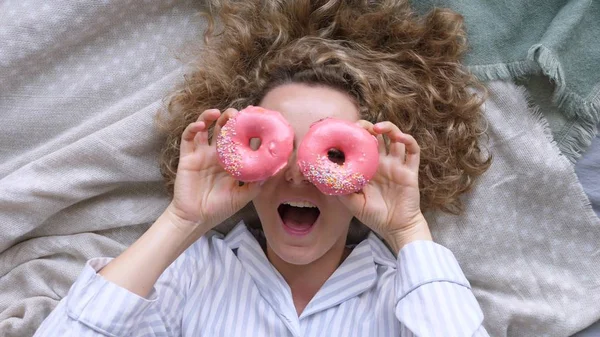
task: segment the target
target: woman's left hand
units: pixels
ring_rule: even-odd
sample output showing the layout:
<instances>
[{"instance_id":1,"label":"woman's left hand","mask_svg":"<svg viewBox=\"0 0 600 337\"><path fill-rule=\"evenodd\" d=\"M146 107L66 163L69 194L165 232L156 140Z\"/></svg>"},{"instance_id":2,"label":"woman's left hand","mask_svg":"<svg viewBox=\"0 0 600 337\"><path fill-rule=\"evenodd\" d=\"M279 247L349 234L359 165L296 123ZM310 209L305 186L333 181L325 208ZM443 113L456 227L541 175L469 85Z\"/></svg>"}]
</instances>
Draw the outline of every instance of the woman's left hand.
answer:
<instances>
[{"instance_id":1,"label":"woman's left hand","mask_svg":"<svg viewBox=\"0 0 600 337\"><path fill-rule=\"evenodd\" d=\"M370 182L359 192L339 197L341 201L357 219L383 237L397 253L405 244L415 240L431 240L431 235L426 221L420 209L420 200L418 180L420 155L420 147L412 136L401 132L397 126L388 121L378 123L374 125L362 119L359 124L377 137L379 145L379 166L376 174ZM386 135L390 141L389 152L386 148L382 135Z\"/></svg>"}]
</instances>

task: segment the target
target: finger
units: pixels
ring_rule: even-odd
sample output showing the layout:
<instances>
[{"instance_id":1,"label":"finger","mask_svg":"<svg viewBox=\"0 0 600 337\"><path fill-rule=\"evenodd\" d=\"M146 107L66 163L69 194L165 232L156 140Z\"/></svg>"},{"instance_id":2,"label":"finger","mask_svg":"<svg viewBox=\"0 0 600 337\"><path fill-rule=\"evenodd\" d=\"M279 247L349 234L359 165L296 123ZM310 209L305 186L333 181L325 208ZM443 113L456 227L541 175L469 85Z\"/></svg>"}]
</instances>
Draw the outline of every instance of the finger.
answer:
<instances>
[{"instance_id":1,"label":"finger","mask_svg":"<svg viewBox=\"0 0 600 337\"><path fill-rule=\"evenodd\" d=\"M221 114L219 109L208 109L201 113L198 118L197 121L203 121L207 122L209 121L213 121L213 122L218 119ZM210 126L210 122L206 124Z\"/></svg>"},{"instance_id":2,"label":"finger","mask_svg":"<svg viewBox=\"0 0 600 337\"><path fill-rule=\"evenodd\" d=\"M180 149L183 155L194 151L197 145L208 144L208 128L218 117L221 112L217 109L209 109L206 110L198 116L197 121L192 123L187 126L182 135L182 140Z\"/></svg>"},{"instance_id":3,"label":"finger","mask_svg":"<svg viewBox=\"0 0 600 337\"><path fill-rule=\"evenodd\" d=\"M200 129L200 126L199 129L194 138L194 143L197 147L201 145L208 145L208 137L209 139L208 128L205 122L198 122L202 124Z\"/></svg>"},{"instance_id":4,"label":"finger","mask_svg":"<svg viewBox=\"0 0 600 337\"><path fill-rule=\"evenodd\" d=\"M205 123L201 121L202 122L194 122L188 125L182 134L182 140L187 142L192 141L198 132L204 129L205 125Z\"/></svg>"},{"instance_id":5,"label":"finger","mask_svg":"<svg viewBox=\"0 0 600 337\"><path fill-rule=\"evenodd\" d=\"M228 120L238 113L237 109L232 108L228 108L223 114L221 114L216 123L213 134L213 138L218 137L221 131L222 127L226 124Z\"/></svg>"},{"instance_id":6,"label":"finger","mask_svg":"<svg viewBox=\"0 0 600 337\"><path fill-rule=\"evenodd\" d=\"M403 162L401 163L405 163L406 157L406 153L405 144L401 142L398 141L397 134L394 139L390 138L390 155L398 158Z\"/></svg>"},{"instance_id":7,"label":"finger","mask_svg":"<svg viewBox=\"0 0 600 337\"><path fill-rule=\"evenodd\" d=\"M365 120L360 120L356 122L356 124L362 127L374 136L376 137L378 145L378 151L380 155L386 155L387 153L386 144L385 139L376 133L373 128L374 125L370 122Z\"/></svg>"},{"instance_id":8,"label":"finger","mask_svg":"<svg viewBox=\"0 0 600 337\"><path fill-rule=\"evenodd\" d=\"M203 121L206 127L204 133L196 140L200 143L205 144L209 144L211 127L214 123L221 115L220 109L208 109L198 116L198 121Z\"/></svg>"},{"instance_id":9,"label":"finger","mask_svg":"<svg viewBox=\"0 0 600 337\"><path fill-rule=\"evenodd\" d=\"M360 120L356 122L356 124L363 128L373 135L377 135L376 134L373 129L373 123L370 122L365 120Z\"/></svg>"},{"instance_id":10,"label":"finger","mask_svg":"<svg viewBox=\"0 0 600 337\"><path fill-rule=\"evenodd\" d=\"M389 154L400 159L404 164L405 158L405 147L403 143L397 141L398 137L403 134L398 127L394 124L388 121L384 121L386 122L381 122L374 125L374 131L379 134L385 135L390 141L389 146Z\"/></svg>"},{"instance_id":11,"label":"finger","mask_svg":"<svg viewBox=\"0 0 600 337\"><path fill-rule=\"evenodd\" d=\"M386 141L382 135L380 134L376 135L376 136L378 144L378 151L380 156L384 156L387 155L387 150Z\"/></svg>"},{"instance_id":12,"label":"finger","mask_svg":"<svg viewBox=\"0 0 600 337\"><path fill-rule=\"evenodd\" d=\"M401 133L397 138L397 142L404 144L406 151L406 158L405 162L408 167L412 170L416 172L419 168L420 158L420 147L414 137L405 133Z\"/></svg>"},{"instance_id":13,"label":"finger","mask_svg":"<svg viewBox=\"0 0 600 337\"><path fill-rule=\"evenodd\" d=\"M193 152L196 146L194 142L195 138L198 143L196 144L201 144L202 138L201 134L205 133L206 126L204 122L195 122L188 125L182 134L182 138L180 148L180 153L183 155Z\"/></svg>"},{"instance_id":14,"label":"finger","mask_svg":"<svg viewBox=\"0 0 600 337\"><path fill-rule=\"evenodd\" d=\"M365 194L360 192L356 193L353 193L345 195L339 195L338 200L349 210L351 214L355 216L365 203Z\"/></svg>"},{"instance_id":15,"label":"finger","mask_svg":"<svg viewBox=\"0 0 600 337\"><path fill-rule=\"evenodd\" d=\"M241 183L238 181L234 181L234 185L233 188L240 204L245 205L257 196L262 186L262 182Z\"/></svg>"}]
</instances>

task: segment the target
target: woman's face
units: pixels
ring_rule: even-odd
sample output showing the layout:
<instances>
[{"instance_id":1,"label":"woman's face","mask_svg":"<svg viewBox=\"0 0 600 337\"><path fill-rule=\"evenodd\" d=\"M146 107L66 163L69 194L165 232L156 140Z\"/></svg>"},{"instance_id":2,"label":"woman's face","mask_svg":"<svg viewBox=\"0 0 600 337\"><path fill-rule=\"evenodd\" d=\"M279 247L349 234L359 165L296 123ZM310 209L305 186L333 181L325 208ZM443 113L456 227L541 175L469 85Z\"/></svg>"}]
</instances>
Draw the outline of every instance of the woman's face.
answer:
<instances>
[{"instance_id":1,"label":"woman's face","mask_svg":"<svg viewBox=\"0 0 600 337\"><path fill-rule=\"evenodd\" d=\"M268 92L259 105L267 109L278 111L292 126L295 134L294 149L287 166L276 175L265 182L260 193L253 201L264 230L267 241L267 252L271 257L273 253L288 263L299 265L309 264L324 256L329 252L343 252L347 234L352 216L336 197L322 194L314 185L307 181L300 171L296 159L297 149L312 124L322 119L329 117L357 122L359 117L358 108L348 95L332 88L321 86L310 86L303 84L286 84L277 87Z\"/></svg>"}]
</instances>

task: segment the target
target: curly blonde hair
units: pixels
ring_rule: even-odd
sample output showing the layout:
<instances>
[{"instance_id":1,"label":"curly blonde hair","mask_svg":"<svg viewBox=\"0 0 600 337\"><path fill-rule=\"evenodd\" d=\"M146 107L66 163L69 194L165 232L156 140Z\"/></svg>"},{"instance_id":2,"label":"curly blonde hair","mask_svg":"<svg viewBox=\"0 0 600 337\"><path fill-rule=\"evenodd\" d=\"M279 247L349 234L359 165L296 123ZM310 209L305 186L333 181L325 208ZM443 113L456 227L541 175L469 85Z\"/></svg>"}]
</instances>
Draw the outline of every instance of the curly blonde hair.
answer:
<instances>
[{"instance_id":1,"label":"curly blonde hair","mask_svg":"<svg viewBox=\"0 0 600 337\"><path fill-rule=\"evenodd\" d=\"M344 91L356 100L362 118L374 123L386 120L393 122L404 132L412 135L421 146L420 183L422 210L438 209L455 213L463 209L459 196L470 189L476 178L490 166L490 158L485 157L478 141L483 132L483 120L480 108L483 99L468 88L485 89L461 66L460 59L467 47L462 17L450 9L433 9L427 16L419 17L411 9L406 1L330 0L209 0L205 14L209 23L195 70L187 75L184 85L171 96L167 106L167 116L159 117L159 127L168 136L161 154L160 166L168 191L172 194L179 158L180 137L184 129L206 109L217 108L223 111L230 107L241 109L249 105L257 105L269 90L281 84L290 82L329 86Z\"/></svg>"}]
</instances>

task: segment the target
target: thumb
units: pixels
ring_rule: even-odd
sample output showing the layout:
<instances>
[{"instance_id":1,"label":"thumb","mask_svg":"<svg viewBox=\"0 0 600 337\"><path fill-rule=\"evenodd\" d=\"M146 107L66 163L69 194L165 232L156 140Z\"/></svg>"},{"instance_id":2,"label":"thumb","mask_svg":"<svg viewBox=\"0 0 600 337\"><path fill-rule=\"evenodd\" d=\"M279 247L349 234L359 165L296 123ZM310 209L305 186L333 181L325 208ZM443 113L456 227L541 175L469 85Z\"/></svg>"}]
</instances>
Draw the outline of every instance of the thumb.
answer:
<instances>
[{"instance_id":1,"label":"thumb","mask_svg":"<svg viewBox=\"0 0 600 337\"><path fill-rule=\"evenodd\" d=\"M261 189L264 182L253 182L251 183L245 183L244 186L241 186L242 189L245 189L244 192L249 199L250 200L254 199L259 193Z\"/></svg>"},{"instance_id":2,"label":"thumb","mask_svg":"<svg viewBox=\"0 0 600 337\"><path fill-rule=\"evenodd\" d=\"M257 196L260 191L262 185L261 182L257 182L245 183L240 184L238 181L235 181L236 186L234 187L234 191L235 197L239 203L245 205Z\"/></svg>"},{"instance_id":3,"label":"thumb","mask_svg":"<svg viewBox=\"0 0 600 337\"><path fill-rule=\"evenodd\" d=\"M365 201L365 196L363 191L357 192L345 195L338 195L338 199L350 212L354 217L359 216L359 214L364 207Z\"/></svg>"}]
</instances>

